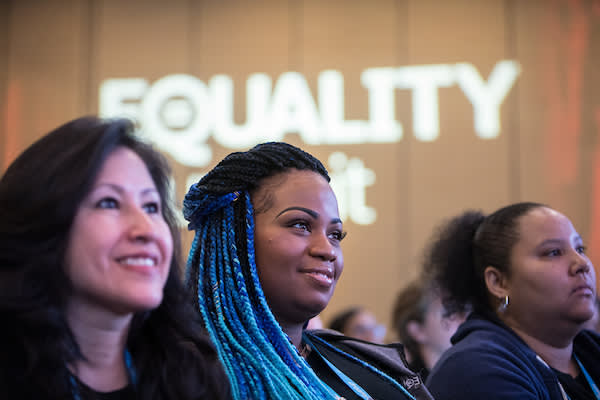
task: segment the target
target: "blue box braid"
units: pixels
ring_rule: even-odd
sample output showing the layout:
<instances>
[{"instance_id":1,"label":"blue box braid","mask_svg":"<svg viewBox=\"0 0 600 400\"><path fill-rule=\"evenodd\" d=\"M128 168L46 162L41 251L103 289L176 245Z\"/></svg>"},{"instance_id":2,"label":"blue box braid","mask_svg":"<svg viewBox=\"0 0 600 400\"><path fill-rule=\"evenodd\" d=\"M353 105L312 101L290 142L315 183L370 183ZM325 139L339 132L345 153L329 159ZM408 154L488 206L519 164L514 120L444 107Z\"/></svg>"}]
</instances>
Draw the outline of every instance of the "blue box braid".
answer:
<instances>
[{"instance_id":1,"label":"blue box braid","mask_svg":"<svg viewBox=\"0 0 600 400\"><path fill-rule=\"evenodd\" d=\"M296 147L283 143L264 143L246 152L232 153L199 181L191 187L184 200L184 216L190 223L188 228L196 230L187 265L187 281L196 295L198 308L230 380L234 399L262 398L319 399L337 398L329 387L319 379L296 349L275 319L267 303L258 278L254 252L254 209L249 196L264 179L292 169L312 170L329 179L326 169L316 158Z\"/></svg>"}]
</instances>

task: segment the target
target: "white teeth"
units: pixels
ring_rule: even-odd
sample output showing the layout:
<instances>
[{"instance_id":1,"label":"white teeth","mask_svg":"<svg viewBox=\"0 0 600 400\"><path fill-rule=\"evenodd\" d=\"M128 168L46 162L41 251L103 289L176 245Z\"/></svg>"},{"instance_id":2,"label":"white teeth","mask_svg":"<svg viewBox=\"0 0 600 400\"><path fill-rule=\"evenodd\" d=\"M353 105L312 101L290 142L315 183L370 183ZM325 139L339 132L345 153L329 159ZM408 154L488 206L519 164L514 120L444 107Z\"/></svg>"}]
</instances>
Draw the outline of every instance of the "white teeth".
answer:
<instances>
[{"instance_id":1,"label":"white teeth","mask_svg":"<svg viewBox=\"0 0 600 400\"><path fill-rule=\"evenodd\" d=\"M154 259L149 257L127 257L120 260L120 263L127 265L136 265L149 266L153 266L156 264Z\"/></svg>"},{"instance_id":2,"label":"white teeth","mask_svg":"<svg viewBox=\"0 0 600 400\"><path fill-rule=\"evenodd\" d=\"M324 274L324 273L317 272L314 274L322 276L328 280L330 281L333 279L328 275Z\"/></svg>"}]
</instances>

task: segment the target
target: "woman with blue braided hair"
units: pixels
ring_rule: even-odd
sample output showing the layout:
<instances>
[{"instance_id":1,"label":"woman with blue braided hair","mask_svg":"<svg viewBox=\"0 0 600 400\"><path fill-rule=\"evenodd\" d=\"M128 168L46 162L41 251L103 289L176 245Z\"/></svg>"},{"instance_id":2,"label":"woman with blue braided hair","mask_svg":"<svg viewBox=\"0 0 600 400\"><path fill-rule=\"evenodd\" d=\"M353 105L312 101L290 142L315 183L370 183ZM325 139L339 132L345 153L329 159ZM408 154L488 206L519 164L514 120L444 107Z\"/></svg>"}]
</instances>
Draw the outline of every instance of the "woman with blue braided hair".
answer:
<instances>
[{"instance_id":1,"label":"woman with blue braided hair","mask_svg":"<svg viewBox=\"0 0 600 400\"><path fill-rule=\"evenodd\" d=\"M304 327L309 319L323 310L329 302L343 268L343 257L340 244L345 235L339 215L337 201L329 183L328 173L320 161L297 147L281 142L259 144L248 151L231 153L189 190L184 201L184 215L196 232L188 260L187 280L196 295L197 306L227 372L235 399L431 399L418 376L405 366L400 345L378 345L349 338L332 331L306 331Z\"/></svg>"}]
</instances>

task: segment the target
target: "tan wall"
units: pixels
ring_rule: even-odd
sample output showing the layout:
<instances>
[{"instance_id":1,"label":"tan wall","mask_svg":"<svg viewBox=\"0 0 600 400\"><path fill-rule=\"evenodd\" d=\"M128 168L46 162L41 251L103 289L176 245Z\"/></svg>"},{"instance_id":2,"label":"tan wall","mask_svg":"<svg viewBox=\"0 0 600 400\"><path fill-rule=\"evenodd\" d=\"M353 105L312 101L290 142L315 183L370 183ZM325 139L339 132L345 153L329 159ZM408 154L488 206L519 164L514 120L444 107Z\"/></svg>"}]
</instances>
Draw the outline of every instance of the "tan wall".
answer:
<instances>
[{"instance_id":1,"label":"tan wall","mask_svg":"<svg viewBox=\"0 0 600 400\"><path fill-rule=\"evenodd\" d=\"M368 94L361 82L361 73L367 68L471 62L485 79L500 60L516 60L522 71L501 107L501 130L498 138L487 140L477 137L473 125L473 108L458 85L439 89L440 138L430 143L414 138L411 90L395 90L396 118L403 124L404 134L399 142L313 146L303 143L296 133L284 137L326 161L333 151L343 151L348 157L359 158L376 174L376 182L366 190L366 203L378 211L375 224L363 226L347 221L348 238L344 241L346 269L324 319L348 304L363 304L373 309L379 318L387 323L396 291L417 274L420 251L433 228L443 219L470 207L491 211L512 201L531 200L549 203L569 215L590 246L595 263L600 265L600 206L600 169L597 138L600 131L600 8L596 2L485 0L372 0L294 0L215 1L109 0L15 0L0 2L0 157L3 169L25 147L48 130L78 115L98 113L100 83L109 78L145 78L150 84L167 75L183 72L206 82L218 73L231 76L235 86L235 121L245 121L245 83L249 75L262 71L275 81L283 72L298 71L305 77L316 102L318 73L328 69L340 70L344 77L346 119L368 120ZM204 171L232 150L207 139L214 154L210 166L194 169L172 160L177 177L179 200L184 195L186 175Z\"/></svg>"}]
</instances>

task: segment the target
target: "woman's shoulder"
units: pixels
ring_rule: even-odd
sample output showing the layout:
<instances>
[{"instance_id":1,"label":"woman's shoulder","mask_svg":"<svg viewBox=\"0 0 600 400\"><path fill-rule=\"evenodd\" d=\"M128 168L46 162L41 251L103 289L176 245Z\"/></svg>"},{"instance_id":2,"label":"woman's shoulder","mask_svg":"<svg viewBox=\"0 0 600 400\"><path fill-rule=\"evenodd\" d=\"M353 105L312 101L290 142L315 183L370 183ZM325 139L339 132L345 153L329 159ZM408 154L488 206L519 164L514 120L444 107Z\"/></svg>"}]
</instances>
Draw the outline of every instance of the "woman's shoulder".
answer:
<instances>
[{"instance_id":1,"label":"woman's shoulder","mask_svg":"<svg viewBox=\"0 0 600 400\"><path fill-rule=\"evenodd\" d=\"M455 337L455 344L445 352L429 374L426 385L437 400L461 398L465 400L484 398L487 400L516 398L523 399L540 399L548 396L544 381L548 372L536 359L535 353L511 331L507 328L492 321L471 319L461 326Z\"/></svg>"},{"instance_id":2,"label":"woman's shoulder","mask_svg":"<svg viewBox=\"0 0 600 400\"><path fill-rule=\"evenodd\" d=\"M461 350L470 349L470 351L476 350L485 354L495 354L504 355L508 353L520 352L524 351L529 358L536 357L518 335L499 320L487 316L483 314L473 313L464 323L460 325L452 339L454 344L450 350L456 351Z\"/></svg>"},{"instance_id":3,"label":"woman's shoulder","mask_svg":"<svg viewBox=\"0 0 600 400\"><path fill-rule=\"evenodd\" d=\"M575 338L575 344L581 343L581 345L585 345L593 347L596 346L600 347L600 333L592 330L585 329L580 332Z\"/></svg>"},{"instance_id":4,"label":"woman's shoulder","mask_svg":"<svg viewBox=\"0 0 600 400\"><path fill-rule=\"evenodd\" d=\"M574 341L574 351L581 361L586 367L590 375L595 379L600 378L600 364L598 361L600 358L600 334L597 332L588 330L584 330L577 335Z\"/></svg>"},{"instance_id":5,"label":"woman's shoulder","mask_svg":"<svg viewBox=\"0 0 600 400\"><path fill-rule=\"evenodd\" d=\"M408 368L407 363L404 357L403 345L399 343L383 344L378 344L346 336L336 331L327 329L305 331L305 334L310 338L318 338L310 342L321 349L320 343L325 343L350 354L385 370L392 369L397 373L409 375L413 375L413 372Z\"/></svg>"},{"instance_id":6,"label":"woman's shoulder","mask_svg":"<svg viewBox=\"0 0 600 400\"><path fill-rule=\"evenodd\" d=\"M483 346L476 347L451 349L444 354L429 374L426 385L436 400L448 400L460 398L464 400L472 400L484 398L488 400L499 399L540 399L537 393L545 391L543 382L535 377L536 373L519 359L511 356L501 348L495 349L490 349Z\"/></svg>"},{"instance_id":7,"label":"woman's shoulder","mask_svg":"<svg viewBox=\"0 0 600 400\"><path fill-rule=\"evenodd\" d=\"M533 366L537 367L536 355L518 335L503 323L475 315L471 317L460 326L452 339L454 344L442 356L434 370L445 364L452 365L475 365L482 367L489 365L500 365L510 371L511 366L521 369L527 364L529 369Z\"/></svg>"},{"instance_id":8,"label":"woman's shoulder","mask_svg":"<svg viewBox=\"0 0 600 400\"><path fill-rule=\"evenodd\" d=\"M345 371L352 371L352 378L362 385L361 381L375 391L390 384L373 385L373 382L383 381L389 377L417 399L432 399L418 374L410 370L404 357L403 347L400 343L384 344L377 344L345 336L336 331L328 330L314 330L305 332L311 347L311 354L309 358L309 363L315 359L315 353L333 363L335 367ZM403 398L397 396L384 395L376 398ZM319 362L310 365L318 368Z\"/></svg>"}]
</instances>

